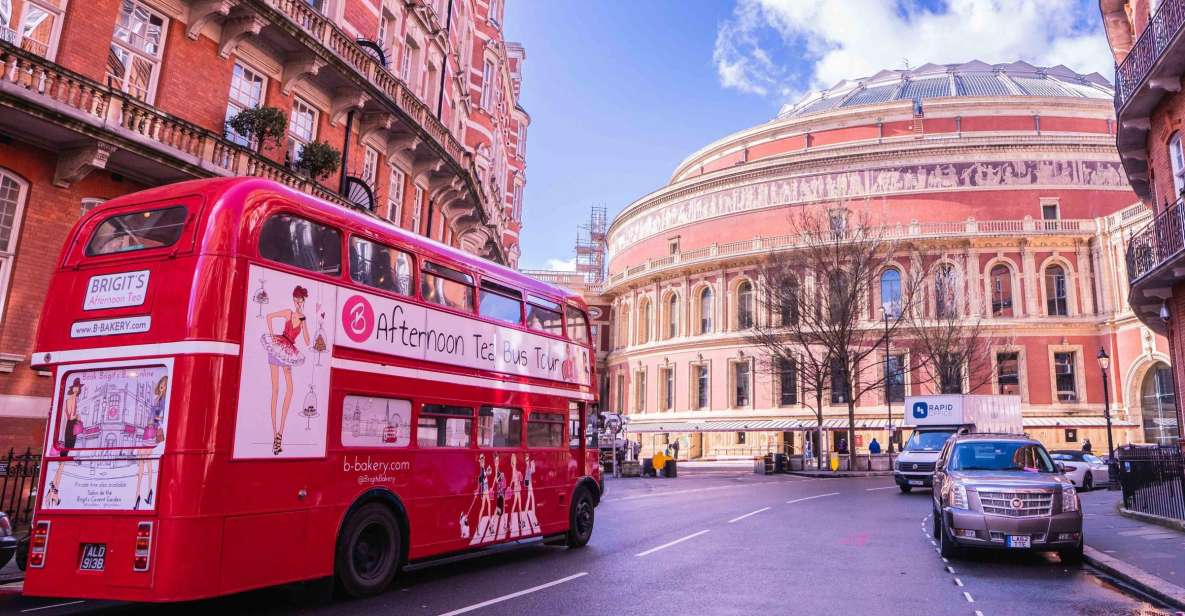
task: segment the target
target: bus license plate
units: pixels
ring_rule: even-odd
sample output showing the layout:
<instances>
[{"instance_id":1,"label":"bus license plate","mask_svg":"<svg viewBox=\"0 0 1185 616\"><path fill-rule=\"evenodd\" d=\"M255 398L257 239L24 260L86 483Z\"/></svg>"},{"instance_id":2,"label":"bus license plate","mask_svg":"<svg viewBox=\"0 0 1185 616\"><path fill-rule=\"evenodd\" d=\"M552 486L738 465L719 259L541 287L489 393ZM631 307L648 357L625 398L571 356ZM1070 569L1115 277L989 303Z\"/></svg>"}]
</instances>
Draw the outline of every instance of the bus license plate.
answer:
<instances>
[{"instance_id":1,"label":"bus license plate","mask_svg":"<svg viewBox=\"0 0 1185 616\"><path fill-rule=\"evenodd\" d=\"M80 570L101 571L105 568L105 562L106 548L105 544L83 544L82 556L79 568Z\"/></svg>"},{"instance_id":2,"label":"bus license plate","mask_svg":"<svg viewBox=\"0 0 1185 616\"><path fill-rule=\"evenodd\" d=\"M1007 536L1006 545L1010 548L1031 548L1031 536L1013 536Z\"/></svg>"}]
</instances>

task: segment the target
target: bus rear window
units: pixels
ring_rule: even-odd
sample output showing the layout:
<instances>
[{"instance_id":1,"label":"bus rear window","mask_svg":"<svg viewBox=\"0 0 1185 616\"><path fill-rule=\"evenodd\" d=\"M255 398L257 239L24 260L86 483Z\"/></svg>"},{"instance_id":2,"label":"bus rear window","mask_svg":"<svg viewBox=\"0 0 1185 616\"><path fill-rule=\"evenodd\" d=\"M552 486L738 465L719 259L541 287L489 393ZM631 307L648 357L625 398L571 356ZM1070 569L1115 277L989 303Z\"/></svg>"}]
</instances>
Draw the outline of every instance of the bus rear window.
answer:
<instances>
[{"instance_id":1,"label":"bus rear window","mask_svg":"<svg viewBox=\"0 0 1185 616\"><path fill-rule=\"evenodd\" d=\"M181 205L132 213L114 215L103 221L95 231L86 248L87 257L144 250L171 246L177 242L184 228L187 216L187 209Z\"/></svg>"}]
</instances>

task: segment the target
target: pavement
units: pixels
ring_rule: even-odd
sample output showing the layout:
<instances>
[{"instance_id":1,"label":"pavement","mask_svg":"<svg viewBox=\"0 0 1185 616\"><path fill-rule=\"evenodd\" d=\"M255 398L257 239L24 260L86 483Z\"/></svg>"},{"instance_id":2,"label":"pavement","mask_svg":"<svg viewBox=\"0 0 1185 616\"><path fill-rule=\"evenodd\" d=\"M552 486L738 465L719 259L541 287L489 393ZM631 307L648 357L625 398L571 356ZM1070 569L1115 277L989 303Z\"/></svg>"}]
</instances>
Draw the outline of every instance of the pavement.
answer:
<instances>
[{"instance_id":1,"label":"pavement","mask_svg":"<svg viewBox=\"0 0 1185 616\"><path fill-rule=\"evenodd\" d=\"M669 614L776 615L881 614L998 616L1061 615L1172 615L1164 603L1135 593L1114 579L1087 566L1065 566L1055 555L990 552L947 561L940 557L930 535L930 491L901 494L889 477L820 479L780 475L757 475L738 465L682 465L676 479L609 479L607 495L596 511L594 538L584 549L572 550L533 543L502 547L436 566L404 571L388 593L365 600L315 601L292 586L169 607L170 614L427 614L445 616L468 614L562 615L571 614ZM48 615L102 611L103 605L0 595L0 613ZM160 606L106 605L106 613L157 614ZM1087 519L1087 536L1103 535L1108 519L1092 514Z\"/></svg>"},{"instance_id":2,"label":"pavement","mask_svg":"<svg viewBox=\"0 0 1185 616\"><path fill-rule=\"evenodd\" d=\"M1122 495L1120 491L1095 490L1081 495L1087 529L1085 535L1088 563L1100 568L1168 604L1185 611L1185 532L1126 516L1121 513Z\"/></svg>"}]
</instances>

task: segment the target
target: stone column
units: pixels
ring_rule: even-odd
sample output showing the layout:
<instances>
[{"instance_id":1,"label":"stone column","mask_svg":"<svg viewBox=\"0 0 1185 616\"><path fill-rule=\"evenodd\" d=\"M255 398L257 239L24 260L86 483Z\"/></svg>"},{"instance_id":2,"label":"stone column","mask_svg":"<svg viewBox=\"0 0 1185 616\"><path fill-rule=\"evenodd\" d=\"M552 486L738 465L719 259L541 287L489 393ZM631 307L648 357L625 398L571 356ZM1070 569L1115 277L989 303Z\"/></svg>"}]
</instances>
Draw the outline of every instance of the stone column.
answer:
<instances>
[{"instance_id":1,"label":"stone column","mask_svg":"<svg viewBox=\"0 0 1185 616\"><path fill-rule=\"evenodd\" d=\"M1030 316L1042 314L1039 308L1035 259L1026 240L1022 240L1020 247L1022 284L1025 296L1025 314L1020 316Z\"/></svg>"},{"instance_id":2,"label":"stone column","mask_svg":"<svg viewBox=\"0 0 1185 616\"><path fill-rule=\"evenodd\" d=\"M979 254L968 245L964 253L965 263L967 296L970 308L969 315L975 317L982 316L984 312L981 296L981 289L982 289Z\"/></svg>"},{"instance_id":3,"label":"stone column","mask_svg":"<svg viewBox=\"0 0 1185 616\"><path fill-rule=\"evenodd\" d=\"M1091 289L1100 290L1093 275L1092 251L1090 245L1085 241L1079 241L1077 245L1078 277L1081 295L1080 314L1097 314L1098 312L1095 302L1095 292Z\"/></svg>"}]
</instances>

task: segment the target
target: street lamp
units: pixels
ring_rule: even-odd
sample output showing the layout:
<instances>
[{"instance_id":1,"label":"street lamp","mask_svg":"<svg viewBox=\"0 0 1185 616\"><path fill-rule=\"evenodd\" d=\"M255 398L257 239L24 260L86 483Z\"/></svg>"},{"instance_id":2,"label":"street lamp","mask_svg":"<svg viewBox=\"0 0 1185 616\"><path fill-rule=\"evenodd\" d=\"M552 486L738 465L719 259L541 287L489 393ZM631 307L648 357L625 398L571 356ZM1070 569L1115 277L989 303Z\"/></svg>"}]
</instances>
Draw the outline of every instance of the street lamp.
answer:
<instances>
[{"instance_id":1,"label":"street lamp","mask_svg":"<svg viewBox=\"0 0 1185 616\"><path fill-rule=\"evenodd\" d=\"M1098 363L1102 373L1103 379L1104 409L1104 414L1106 422L1109 466L1113 468L1115 465L1111 418L1109 406L1110 401L1109 396L1108 371L1110 363L1110 359L1104 347L1100 346L1097 356ZM1109 473L1110 478L1115 474Z\"/></svg>"},{"instance_id":2,"label":"street lamp","mask_svg":"<svg viewBox=\"0 0 1185 616\"><path fill-rule=\"evenodd\" d=\"M891 411L892 377L889 371L891 354L890 343L889 314L893 307L892 302L884 302L882 305L882 313L885 326L885 396L887 415L887 431L888 437L887 450L890 455L894 453L892 419Z\"/></svg>"}]
</instances>

